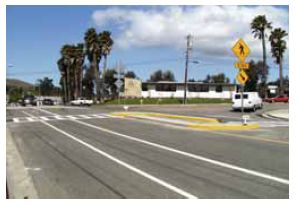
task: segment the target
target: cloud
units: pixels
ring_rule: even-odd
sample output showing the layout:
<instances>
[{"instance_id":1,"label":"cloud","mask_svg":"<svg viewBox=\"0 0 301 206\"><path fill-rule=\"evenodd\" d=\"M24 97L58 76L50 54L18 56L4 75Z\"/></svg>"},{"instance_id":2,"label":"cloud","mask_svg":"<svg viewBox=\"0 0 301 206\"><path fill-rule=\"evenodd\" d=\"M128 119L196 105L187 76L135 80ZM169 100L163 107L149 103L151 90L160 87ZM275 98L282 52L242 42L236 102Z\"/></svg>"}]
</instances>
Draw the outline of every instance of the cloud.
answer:
<instances>
[{"instance_id":1,"label":"cloud","mask_svg":"<svg viewBox=\"0 0 301 206\"><path fill-rule=\"evenodd\" d=\"M279 7L267 6L190 6L186 7L180 6L166 6L158 7L146 6L144 7L111 7L104 10L100 10L93 12L92 17L93 21L97 27L101 28L105 27L114 28L116 30L113 34L116 47L122 48L141 47L158 47L167 46L181 49L185 48L186 43L185 36L190 33L194 36L193 41L193 47L196 53L200 52L202 55L219 56L232 56L231 49L237 39L241 37L248 43L251 48L251 57L262 57L262 46L260 41L253 38L250 28L250 23L256 15L266 15L268 21L271 21L274 28L280 27L288 31L288 10ZM270 51L269 43L267 41L267 50Z\"/></svg>"}]
</instances>

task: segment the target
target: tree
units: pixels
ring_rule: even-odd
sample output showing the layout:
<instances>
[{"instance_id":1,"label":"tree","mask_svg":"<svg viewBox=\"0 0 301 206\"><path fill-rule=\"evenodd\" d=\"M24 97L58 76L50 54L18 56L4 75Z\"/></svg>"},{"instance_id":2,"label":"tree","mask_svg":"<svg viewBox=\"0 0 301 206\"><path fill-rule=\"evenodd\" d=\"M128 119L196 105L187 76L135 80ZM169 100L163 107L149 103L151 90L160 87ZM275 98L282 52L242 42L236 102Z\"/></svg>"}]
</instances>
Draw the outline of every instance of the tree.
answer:
<instances>
[{"instance_id":1,"label":"tree","mask_svg":"<svg viewBox=\"0 0 301 206\"><path fill-rule=\"evenodd\" d=\"M95 77L94 74L94 69L90 66L91 67L87 67L86 64L83 68L83 69L85 73L83 79L83 83L82 81L83 87L82 96L83 96L89 99L92 99L93 97L94 84L93 82Z\"/></svg>"},{"instance_id":2,"label":"tree","mask_svg":"<svg viewBox=\"0 0 301 206\"><path fill-rule=\"evenodd\" d=\"M151 76L149 81L151 82L166 81L175 81L175 78L173 73L169 70L165 72L162 72L162 70L158 70L154 72Z\"/></svg>"},{"instance_id":3,"label":"tree","mask_svg":"<svg viewBox=\"0 0 301 206\"><path fill-rule=\"evenodd\" d=\"M65 83L66 87L65 88L66 92L66 96L65 101L70 101L71 99L71 95L72 89L71 84L72 80L71 75L72 71L71 70L73 69L72 66L74 62L74 58L72 55L72 46L67 44L61 48L61 57L58 61L58 66L62 76L63 74L65 78Z\"/></svg>"},{"instance_id":4,"label":"tree","mask_svg":"<svg viewBox=\"0 0 301 206\"><path fill-rule=\"evenodd\" d=\"M39 88L40 94L40 95L44 96L48 96L52 94L53 90L54 90L53 79L49 79L48 77L44 77L44 79L38 79L37 82L37 87Z\"/></svg>"},{"instance_id":5,"label":"tree","mask_svg":"<svg viewBox=\"0 0 301 206\"><path fill-rule=\"evenodd\" d=\"M99 67L99 63L101 59L102 53L102 46L99 40L99 37L95 29L93 28L91 28L86 31L84 39L85 43L86 50L86 54L91 65L94 71L94 75L96 84L96 88L97 100L100 100L100 82Z\"/></svg>"},{"instance_id":6,"label":"tree","mask_svg":"<svg viewBox=\"0 0 301 206\"><path fill-rule=\"evenodd\" d=\"M132 78L135 79L137 77L136 74L132 71L128 71L124 76L128 78Z\"/></svg>"},{"instance_id":7,"label":"tree","mask_svg":"<svg viewBox=\"0 0 301 206\"><path fill-rule=\"evenodd\" d=\"M104 91L106 96L114 97L117 96L117 85L116 87L115 83L117 79L113 76L117 74L117 72L113 69L108 69L110 70L107 70L104 76L105 89Z\"/></svg>"},{"instance_id":8,"label":"tree","mask_svg":"<svg viewBox=\"0 0 301 206\"><path fill-rule=\"evenodd\" d=\"M227 77L226 77L224 73L219 73L221 74L211 75L210 77L209 73L204 80L201 82L208 83L230 83L230 79Z\"/></svg>"},{"instance_id":9,"label":"tree","mask_svg":"<svg viewBox=\"0 0 301 206\"><path fill-rule=\"evenodd\" d=\"M67 88L68 90L67 85L67 67L64 62L64 58L62 56L57 62L58 68L60 72L61 75L60 82L61 85L63 90L63 98L64 102L66 102L68 97L67 96Z\"/></svg>"},{"instance_id":10,"label":"tree","mask_svg":"<svg viewBox=\"0 0 301 206\"><path fill-rule=\"evenodd\" d=\"M57 62L58 67L60 71L62 80L64 87L64 91L65 97L63 98L67 101L69 101L78 97L81 95L82 70L82 68L84 61L84 48L83 44L71 45L67 44L62 47L61 52L61 57Z\"/></svg>"},{"instance_id":11,"label":"tree","mask_svg":"<svg viewBox=\"0 0 301 206\"><path fill-rule=\"evenodd\" d=\"M283 30L280 28L275 28L271 33L269 40L271 44L271 49L272 55L275 59L275 61L279 66L279 72L280 86L279 91L280 95L283 95L283 77L282 73L283 68L282 67L283 59L283 55L286 49L286 41L283 39L289 34L284 30Z\"/></svg>"},{"instance_id":12,"label":"tree","mask_svg":"<svg viewBox=\"0 0 301 206\"><path fill-rule=\"evenodd\" d=\"M259 39L262 41L263 54L262 75L263 73L262 80L262 81L264 88L265 98L267 94L266 85L267 78L268 72L268 68L266 62L266 54L265 35L265 31L268 29L272 29L271 22L268 22L265 16L266 15L259 15L255 17L251 23L251 25L252 33L254 34L254 38L258 38Z\"/></svg>"},{"instance_id":13,"label":"tree","mask_svg":"<svg viewBox=\"0 0 301 206\"><path fill-rule=\"evenodd\" d=\"M253 59L249 63L249 69L245 70L246 74L249 76L249 80L246 83L245 87L245 91L253 92L254 91L258 91L260 95L260 96L265 97L266 93L265 83L261 81L259 85L258 83L260 79L261 80L265 74L265 73L262 69L264 63L262 62L264 61L258 61L256 64ZM266 64L267 68L268 70L268 66Z\"/></svg>"},{"instance_id":14,"label":"tree","mask_svg":"<svg viewBox=\"0 0 301 206\"><path fill-rule=\"evenodd\" d=\"M82 88L83 70L83 66L85 54L84 51L84 45L80 43L75 46L72 47L74 54L73 54L75 59L74 64L74 76L75 88L74 97L77 98L80 96L82 96Z\"/></svg>"},{"instance_id":15,"label":"tree","mask_svg":"<svg viewBox=\"0 0 301 206\"><path fill-rule=\"evenodd\" d=\"M104 63L103 72L104 74L107 68L107 56L109 55L112 48L114 42L113 41L111 37L111 32L107 31L104 31L98 34L101 47L101 52L104 58Z\"/></svg>"}]
</instances>

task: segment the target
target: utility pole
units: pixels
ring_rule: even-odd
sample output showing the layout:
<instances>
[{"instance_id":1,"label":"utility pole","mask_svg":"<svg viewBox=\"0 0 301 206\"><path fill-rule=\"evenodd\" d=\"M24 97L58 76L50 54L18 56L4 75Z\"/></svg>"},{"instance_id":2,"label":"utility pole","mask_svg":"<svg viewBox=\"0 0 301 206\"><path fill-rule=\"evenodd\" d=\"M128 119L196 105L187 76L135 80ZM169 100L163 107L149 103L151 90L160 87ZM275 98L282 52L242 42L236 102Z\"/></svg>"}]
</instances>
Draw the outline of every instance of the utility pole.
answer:
<instances>
[{"instance_id":1,"label":"utility pole","mask_svg":"<svg viewBox=\"0 0 301 206\"><path fill-rule=\"evenodd\" d=\"M184 95L183 104L186 104L187 102L187 93L186 95L187 91L187 83L188 67L189 61L192 48L192 35L189 34L187 37L187 42L186 55L185 72L184 89Z\"/></svg>"}]
</instances>

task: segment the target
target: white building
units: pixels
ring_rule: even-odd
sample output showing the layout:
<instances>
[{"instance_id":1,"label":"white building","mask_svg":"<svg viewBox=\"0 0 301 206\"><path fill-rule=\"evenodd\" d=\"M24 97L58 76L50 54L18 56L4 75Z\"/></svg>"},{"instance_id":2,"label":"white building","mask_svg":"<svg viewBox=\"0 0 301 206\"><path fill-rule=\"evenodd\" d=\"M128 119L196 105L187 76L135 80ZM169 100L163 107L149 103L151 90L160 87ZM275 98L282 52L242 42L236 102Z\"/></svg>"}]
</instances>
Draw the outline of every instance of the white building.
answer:
<instances>
[{"instance_id":1,"label":"white building","mask_svg":"<svg viewBox=\"0 0 301 206\"><path fill-rule=\"evenodd\" d=\"M219 83L213 83L191 82L187 82L187 98L221 98L228 99L232 98L232 94L237 91L237 84ZM170 82L143 82L142 85L142 97L145 98L183 98L184 94L184 83Z\"/></svg>"}]
</instances>

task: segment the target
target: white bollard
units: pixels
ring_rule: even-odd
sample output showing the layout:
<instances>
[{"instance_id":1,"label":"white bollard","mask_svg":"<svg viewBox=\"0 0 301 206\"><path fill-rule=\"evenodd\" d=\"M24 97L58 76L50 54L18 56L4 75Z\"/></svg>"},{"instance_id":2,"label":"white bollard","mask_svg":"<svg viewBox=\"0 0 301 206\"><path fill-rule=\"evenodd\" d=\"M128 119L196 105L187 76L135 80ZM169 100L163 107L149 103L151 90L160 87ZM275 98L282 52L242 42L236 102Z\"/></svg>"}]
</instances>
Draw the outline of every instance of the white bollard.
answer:
<instances>
[{"instance_id":1,"label":"white bollard","mask_svg":"<svg viewBox=\"0 0 301 206\"><path fill-rule=\"evenodd\" d=\"M127 111L128 111L129 107L130 106L125 106L127 105L123 106L124 110Z\"/></svg>"},{"instance_id":2,"label":"white bollard","mask_svg":"<svg viewBox=\"0 0 301 206\"><path fill-rule=\"evenodd\" d=\"M244 115L242 116L243 124L243 125L247 125L247 120L251 119L250 118L250 116L248 115Z\"/></svg>"}]
</instances>

